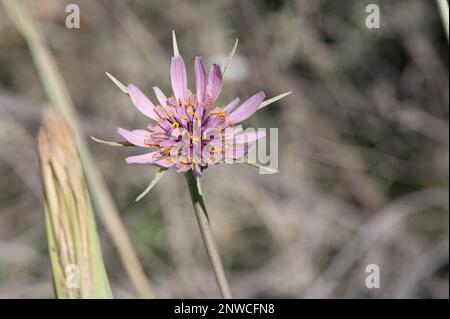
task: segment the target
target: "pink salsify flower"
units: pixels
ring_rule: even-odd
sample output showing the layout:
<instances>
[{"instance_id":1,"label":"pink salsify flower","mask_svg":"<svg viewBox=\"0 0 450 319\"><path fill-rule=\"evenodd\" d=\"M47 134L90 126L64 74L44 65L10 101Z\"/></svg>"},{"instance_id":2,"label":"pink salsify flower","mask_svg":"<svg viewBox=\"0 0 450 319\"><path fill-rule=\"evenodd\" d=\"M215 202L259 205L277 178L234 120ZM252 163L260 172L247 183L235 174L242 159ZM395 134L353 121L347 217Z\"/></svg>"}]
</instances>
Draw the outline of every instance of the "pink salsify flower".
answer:
<instances>
[{"instance_id":1,"label":"pink salsify flower","mask_svg":"<svg viewBox=\"0 0 450 319\"><path fill-rule=\"evenodd\" d=\"M136 85L131 84L127 85L127 91L136 108L152 121L145 130L128 130L118 127L118 133L131 144L150 150L146 153L127 157L126 162L130 164L150 164L166 168L174 166L181 172L186 172L192 169L196 176L203 176L202 172L207 166L222 163L228 158L237 160L246 155L254 141L264 136L261 131L243 133L242 127L238 124L247 119L257 111L265 97L264 91L258 92L240 105L237 97L223 107L215 105L222 88L223 82L223 75L220 66L216 64L212 66L208 76L201 56L195 58L195 64L196 92L188 90L185 62L178 53L171 60L170 73L173 95L168 97L157 87L153 87L158 103L154 104Z\"/></svg>"},{"instance_id":2,"label":"pink salsify flower","mask_svg":"<svg viewBox=\"0 0 450 319\"><path fill-rule=\"evenodd\" d=\"M173 31L173 39L174 55L171 62L170 72L173 94L168 97L157 87L153 87L158 103L154 104L138 87L132 84L125 86L113 76L106 72L108 76L124 93L128 94L136 108L151 120L146 129L128 130L118 127L118 132L127 142L107 141L92 137L95 141L114 146L136 146L147 149L146 153L127 157L126 162L132 164L148 164L159 166L160 169L145 190L135 200L139 200L151 190L170 167L176 167L178 171L188 173L192 170L197 180L197 185L201 192L201 184L198 178L203 176L203 170L209 166L221 163L232 163L241 162L269 173L276 173L276 170L262 166L245 158L255 141L265 136L264 131L259 131L244 132L240 123L247 119L258 110L283 98L292 92L287 92L266 100L264 92L258 92L243 103L239 105L239 99L235 98L225 106L217 106L217 99L221 91L223 83L223 75L235 52L237 45L237 39L223 70L217 64L213 65L208 76L201 56L195 58L194 69L196 77L196 89L194 93L188 89L185 63L178 50L175 34Z\"/></svg>"},{"instance_id":3,"label":"pink salsify flower","mask_svg":"<svg viewBox=\"0 0 450 319\"><path fill-rule=\"evenodd\" d=\"M130 83L127 87L107 72L111 80L125 93L129 95L136 108L151 120L147 128L129 131L118 127L118 132L127 142L114 142L102 140L92 137L95 141L115 146L136 146L148 149L147 153L126 157L126 163L151 164L161 167L147 187L136 199L137 202L151 190L170 167L174 166L185 175L193 206L205 246L209 256L222 297L231 299L231 294L222 263L210 230L208 217L203 199L202 188L200 180L206 167L220 163L229 163L228 159L240 159L248 153L253 142L265 135L260 131L244 132L239 124L247 119L259 109L277 101L292 92L287 92L265 101L265 95L262 91L255 94L240 105L237 97L223 107L217 105L216 101L222 89L223 81L223 73L219 65L213 64L208 76L201 57L196 57L194 66L196 82L196 93L188 90L185 62L179 53L174 31L173 34L174 55L171 62L170 73L173 95L168 97L157 87L153 88L158 101L156 105L136 86ZM224 71L234 54L237 44L237 39L224 67ZM243 160L252 167L268 169L254 162Z\"/></svg>"}]
</instances>

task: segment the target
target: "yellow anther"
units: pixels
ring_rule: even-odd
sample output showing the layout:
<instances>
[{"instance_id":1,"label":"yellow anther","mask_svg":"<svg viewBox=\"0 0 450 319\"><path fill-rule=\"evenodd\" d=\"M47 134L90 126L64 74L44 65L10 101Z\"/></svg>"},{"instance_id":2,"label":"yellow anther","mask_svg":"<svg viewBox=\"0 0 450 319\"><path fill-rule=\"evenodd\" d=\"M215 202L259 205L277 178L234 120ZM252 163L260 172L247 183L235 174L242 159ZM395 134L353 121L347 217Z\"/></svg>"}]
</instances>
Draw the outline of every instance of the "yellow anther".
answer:
<instances>
[{"instance_id":1,"label":"yellow anther","mask_svg":"<svg viewBox=\"0 0 450 319\"><path fill-rule=\"evenodd\" d=\"M151 147L155 147L158 145L153 143L144 142L146 146Z\"/></svg>"},{"instance_id":2,"label":"yellow anther","mask_svg":"<svg viewBox=\"0 0 450 319\"><path fill-rule=\"evenodd\" d=\"M226 117L226 112L219 112L218 115L219 118L224 117Z\"/></svg>"},{"instance_id":3,"label":"yellow anther","mask_svg":"<svg viewBox=\"0 0 450 319\"><path fill-rule=\"evenodd\" d=\"M189 110L187 110L188 113L193 115L197 120L198 121L198 125L201 126L201 121L196 113L193 112Z\"/></svg>"},{"instance_id":4,"label":"yellow anther","mask_svg":"<svg viewBox=\"0 0 450 319\"><path fill-rule=\"evenodd\" d=\"M196 105L190 101L189 100L186 104L186 107L193 107L191 108L195 109Z\"/></svg>"},{"instance_id":5,"label":"yellow anther","mask_svg":"<svg viewBox=\"0 0 450 319\"><path fill-rule=\"evenodd\" d=\"M178 128L179 127L179 123L178 122L174 122L172 125L172 127L174 127Z\"/></svg>"}]
</instances>

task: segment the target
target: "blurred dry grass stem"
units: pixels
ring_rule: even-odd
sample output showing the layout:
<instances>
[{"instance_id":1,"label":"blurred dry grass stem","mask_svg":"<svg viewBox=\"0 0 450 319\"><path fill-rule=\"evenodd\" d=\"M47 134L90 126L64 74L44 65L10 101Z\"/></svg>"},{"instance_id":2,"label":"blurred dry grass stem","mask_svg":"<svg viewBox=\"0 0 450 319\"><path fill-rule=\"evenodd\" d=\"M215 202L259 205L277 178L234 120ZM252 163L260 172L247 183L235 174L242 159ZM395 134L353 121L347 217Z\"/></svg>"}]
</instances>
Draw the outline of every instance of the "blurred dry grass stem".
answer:
<instances>
[{"instance_id":1,"label":"blurred dry grass stem","mask_svg":"<svg viewBox=\"0 0 450 319\"><path fill-rule=\"evenodd\" d=\"M48 244L53 274L54 286L56 297L61 299L74 298L90 299L95 298L113 298L103 261L90 198L76 146L75 136L69 126L56 111L50 109L46 111L43 125L39 132L38 139L38 146L44 190L44 202L46 219Z\"/></svg>"},{"instance_id":2,"label":"blurred dry grass stem","mask_svg":"<svg viewBox=\"0 0 450 319\"><path fill-rule=\"evenodd\" d=\"M448 0L436 0L437 4L440 14L444 30L445 33L447 38L447 43L449 40L449 9Z\"/></svg>"}]
</instances>

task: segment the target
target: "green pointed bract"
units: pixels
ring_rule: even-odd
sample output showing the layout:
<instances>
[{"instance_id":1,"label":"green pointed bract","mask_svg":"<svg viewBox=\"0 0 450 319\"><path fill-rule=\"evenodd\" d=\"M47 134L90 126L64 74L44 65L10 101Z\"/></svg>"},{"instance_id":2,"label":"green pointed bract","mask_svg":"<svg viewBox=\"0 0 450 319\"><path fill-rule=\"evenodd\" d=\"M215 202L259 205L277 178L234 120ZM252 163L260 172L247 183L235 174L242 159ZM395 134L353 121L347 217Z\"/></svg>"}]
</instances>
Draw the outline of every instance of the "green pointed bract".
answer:
<instances>
[{"instance_id":1,"label":"green pointed bract","mask_svg":"<svg viewBox=\"0 0 450 319\"><path fill-rule=\"evenodd\" d=\"M244 159L244 164L245 164L254 168L261 169L259 170L263 170L266 172L270 174L274 174L279 173L279 171L275 169L261 165L260 164L248 161L248 159Z\"/></svg>"},{"instance_id":2,"label":"green pointed bract","mask_svg":"<svg viewBox=\"0 0 450 319\"><path fill-rule=\"evenodd\" d=\"M126 94L128 94L128 90L127 87L116 78L114 76L107 72L105 72L105 73L119 89Z\"/></svg>"},{"instance_id":3,"label":"green pointed bract","mask_svg":"<svg viewBox=\"0 0 450 319\"><path fill-rule=\"evenodd\" d=\"M167 171L168 170L164 168L160 168L157 172L154 177L146 188L135 200L136 202L142 199L145 195L149 193L152 189L165 174Z\"/></svg>"},{"instance_id":4,"label":"green pointed bract","mask_svg":"<svg viewBox=\"0 0 450 319\"><path fill-rule=\"evenodd\" d=\"M91 136L91 139L101 144L105 144L110 146L125 147L136 146L131 143L126 141L109 141L100 139L93 136Z\"/></svg>"},{"instance_id":5,"label":"green pointed bract","mask_svg":"<svg viewBox=\"0 0 450 319\"><path fill-rule=\"evenodd\" d=\"M236 39L233 47L223 67L222 74L223 72L223 76L224 75L229 65L233 58L237 48L238 43L238 39Z\"/></svg>"},{"instance_id":6,"label":"green pointed bract","mask_svg":"<svg viewBox=\"0 0 450 319\"><path fill-rule=\"evenodd\" d=\"M283 98L291 94L293 92L289 91L272 98L268 100L263 101L260 105L258 109L261 109Z\"/></svg>"},{"instance_id":7,"label":"green pointed bract","mask_svg":"<svg viewBox=\"0 0 450 319\"><path fill-rule=\"evenodd\" d=\"M178 47L175 31L173 29L172 32L173 48L174 56L179 56L180 54Z\"/></svg>"}]
</instances>

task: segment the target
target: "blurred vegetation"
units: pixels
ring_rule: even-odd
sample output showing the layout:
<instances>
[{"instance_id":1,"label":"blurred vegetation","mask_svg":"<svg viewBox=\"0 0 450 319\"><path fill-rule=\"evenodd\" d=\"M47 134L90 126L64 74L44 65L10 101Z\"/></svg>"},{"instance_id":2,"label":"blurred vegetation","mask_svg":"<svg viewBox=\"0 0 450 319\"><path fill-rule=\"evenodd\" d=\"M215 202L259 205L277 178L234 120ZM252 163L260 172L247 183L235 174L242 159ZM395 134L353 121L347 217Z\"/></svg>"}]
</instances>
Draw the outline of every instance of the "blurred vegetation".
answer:
<instances>
[{"instance_id":1,"label":"blurred vegetation","mask_svg":"<svg viewBox=\"0 0 450 319\"><path fill-rule=\"evenodd\" d=\"M84 134L112 140L118 139L115 127L145 127L146 123L129 100L105 75L106 70L124 82L137 84L154 99L151 89L156 84L166 92L170 91L169 66L172 47L170 30L176 30L180 50L188 65L188 75L193 88L193 60L196 55L203 55L209 64L223 62L237 37L239 41L237 53L227 72L221 104L238 95L242 100L262 88L269 97L292 89L292 95L258 112L246 125L256 127L279 127L279 175L259 175L256 170L243 166L217 166L207 170L204 189L213 231L219 246L235 297L412 298L448 298L449 110L448 45L435 1L426 0L350 1L317 0L215 1L119 1L85 0L71 1L24 1L38 22L68 86ZM47 98L26 43L0 8L0 297L52 297L50 265L46 245L45 224L36 151L36 135ZM172 171L140 202L133 201L155 174L156 167L126 165L123 159L130 151L89 143L89 147L108 186L157 297L214 297L218 294L200 238L183 176ZM128 298L136 295L104 226L99 222L104 259L114 296ZM381 288L368 290L364 285L366 264L377 263L381 270ZM381 29L366 29L365 5L377 2L381 11ZM79 4L81 12L81 29L66 29L65 6L70 3Z\"/></svg>"}]
</instances>

